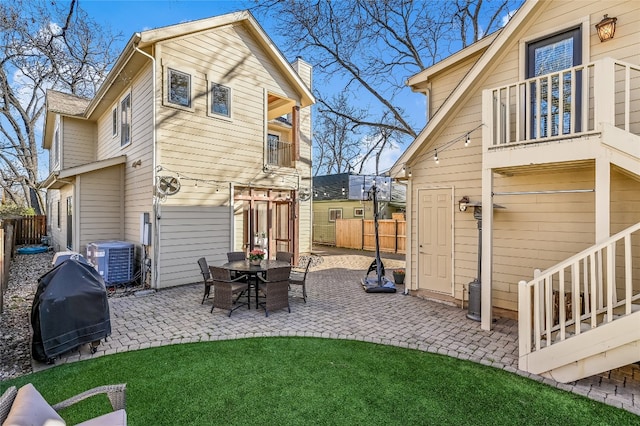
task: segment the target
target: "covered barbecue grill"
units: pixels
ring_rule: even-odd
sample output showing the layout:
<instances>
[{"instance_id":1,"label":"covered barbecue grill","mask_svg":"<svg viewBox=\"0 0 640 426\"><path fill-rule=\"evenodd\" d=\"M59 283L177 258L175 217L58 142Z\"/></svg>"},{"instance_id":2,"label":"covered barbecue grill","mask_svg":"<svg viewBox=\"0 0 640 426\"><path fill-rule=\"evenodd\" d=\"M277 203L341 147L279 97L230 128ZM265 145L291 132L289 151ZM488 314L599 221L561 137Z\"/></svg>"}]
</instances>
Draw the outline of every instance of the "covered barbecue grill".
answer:
<instances>
[{"instance_id":1,"label":"covered barbecue grill","mask_svg":"<svg viewBox=\"0 0 640 426\"><path fill-rule=\"evenodd\" d=\"M33 330L32 355L34 359L43 362L52 362L55 357L81 345L89 343L93 353L100 340L111 334L110 314L106 289L103 279L93 267L79 260L69 259L60 264L39 278L31 313L31 322Z\"/></svg>"}]
</instances>

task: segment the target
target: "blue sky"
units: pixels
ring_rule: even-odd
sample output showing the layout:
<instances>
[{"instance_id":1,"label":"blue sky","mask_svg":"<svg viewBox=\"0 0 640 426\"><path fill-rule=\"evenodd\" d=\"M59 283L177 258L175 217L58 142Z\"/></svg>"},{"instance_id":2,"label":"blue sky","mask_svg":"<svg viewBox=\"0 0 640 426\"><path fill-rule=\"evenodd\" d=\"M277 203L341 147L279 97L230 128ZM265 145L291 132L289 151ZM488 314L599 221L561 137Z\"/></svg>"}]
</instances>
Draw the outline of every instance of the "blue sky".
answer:
<instances>
[{"instance_id":1,"label":"blue sky","mask_svg":"<svg viewBox=\"0 0 640 426\"><path fill-rule=\"evenodd\" d=\"M115 33L122 32L121 48L129 40L133 33L159 27L200 19L244 9L250 6L251 2L241 1L220 0L198 1L168 0L139 0L135 1L115 0L79 0L79 5L97 22L103 26L108 27ZM412 120L419 125L424 125L425 104L423 95L409 93L403 103L404 108L408 111L413 111ZM391 167L404 148L403 146L382 154L380 168L383 171ZM317 89L325 95L341 90L342 82L324 83L319 79L315 79ZM268 34L278 46L283 46L286 41L277 37L269 23L258 18L258 20ZM374 166L372 161L366 168L365 173L374 173ZM365 109L369 105L363 104L358 106ZM291 60L296 58L287 58Z\"/></svg>"}]
</instances>

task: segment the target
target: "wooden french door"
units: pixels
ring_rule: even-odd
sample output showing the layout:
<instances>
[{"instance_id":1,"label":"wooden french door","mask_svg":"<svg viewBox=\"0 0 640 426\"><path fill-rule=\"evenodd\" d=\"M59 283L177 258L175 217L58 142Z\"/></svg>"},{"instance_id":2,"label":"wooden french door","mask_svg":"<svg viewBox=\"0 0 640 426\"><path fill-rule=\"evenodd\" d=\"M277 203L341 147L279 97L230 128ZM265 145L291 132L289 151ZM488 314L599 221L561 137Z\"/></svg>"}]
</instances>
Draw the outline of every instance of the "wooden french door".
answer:
<instances>
[{"instance_id":1,"label":"wooden french door","mask_svg":"<svg viewBox=\"0 0 640 426\"><path fill-rule=\"evenodd\" d=\"M293 192L273 189L237 188L234 197L236 204L241 203L243 211L242 217L243 249L248 251L258 247L267 250L268 258L274 258L276 251L288 251L297 255L295 243L297 232L294 213Z\"/></svg>"}]
</instances>

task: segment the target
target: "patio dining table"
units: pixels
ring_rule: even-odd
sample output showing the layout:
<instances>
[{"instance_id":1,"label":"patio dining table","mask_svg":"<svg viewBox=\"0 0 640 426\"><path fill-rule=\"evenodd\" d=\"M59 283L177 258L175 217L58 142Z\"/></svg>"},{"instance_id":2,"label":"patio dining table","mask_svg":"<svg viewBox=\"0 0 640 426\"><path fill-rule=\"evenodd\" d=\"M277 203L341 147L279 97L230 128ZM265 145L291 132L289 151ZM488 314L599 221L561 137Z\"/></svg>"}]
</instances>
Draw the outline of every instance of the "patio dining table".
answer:
<instances>
[{"instance_id":1,"label":"patio dining table","mask_svg":"<svg viewBox=\"0 0 640 426\"><path fill-rule=\"evenodd\" d=\"M252 264L249 260L244 260L228 262L220 266L221 267L233 271L248 275L249 277L249 307L251 303L250 299L251 288L255 289L256 310L259 306L258 301L258 275L264 273L270 269L291 266L290 263L283 261L268 259L263 260L257 265Z\"/></svg>"}]
</instances>

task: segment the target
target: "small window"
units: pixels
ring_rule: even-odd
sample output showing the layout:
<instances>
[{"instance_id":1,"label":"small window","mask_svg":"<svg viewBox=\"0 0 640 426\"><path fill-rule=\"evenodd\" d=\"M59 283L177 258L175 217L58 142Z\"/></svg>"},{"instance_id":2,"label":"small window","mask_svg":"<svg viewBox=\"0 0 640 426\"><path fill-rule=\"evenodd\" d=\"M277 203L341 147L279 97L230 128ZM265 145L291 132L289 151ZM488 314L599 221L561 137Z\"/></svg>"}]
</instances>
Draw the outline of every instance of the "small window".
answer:
<instances>
[{"instance_id":1,"label":"small window","mask_svg":"<svg viewBox=\"0 0 640 426\"><path fill-rule=\"evenodd\" d=\"M118 109L117 105L113 108L112 113L112 136L114 137L118 135Z\"/></svg>"},{"instance_id":2,"label":"small window","mask_svg":"<svg viewBox=\"0 0 640 426\"><path fill-rule=\"evenodd\" d=\"M131 143L131 95L129 94L124 98L123 98L120 104L120 115L121 119L120 123L121 132L120 136L121 142L121 146L127 145Z\"/></svg>"},{"instance_id":3,"label":"small window","mask_svg":"<svg viewBox=\"0 0 640 426\"><path fill-rule=\"evenodd\" d=\"M354 216L359 217L365 216L364 215L364 209L362 208L354 208Z\"/></svg>"},{"instance_id":4,"label":"small window","mask_svg":"<svg viewBox=\"0 0 640 426\"><path fill-rule=\"evenodd\" d=\"M211 113L227 117L231 116L230 94L231 88L215 83L211 83Z\"/></svg>"},{"instance_id":5,"label":"small window","mask_svg":"<svg viewBox=\"0 0 640 426\"><path fill-rule=\"evenodd\" d=\"M60 229L61 225L61 202L59 199L57 202L57 228Z\"/></svg>"},{"instance_id":6,"label":"small window","mask_svg":"<svg viewBox=\"0 0 640 426\"><path fill-rule=\"evenodd\" d=\"M59 147L60 142L59 137L59 128L56 128L54 134L53 146L52 155L52 166L55 167L59 164L59 151L60 145Z\"/></svg>"},{"instance_id":7,"label":"small window","mask_svg":"<svg viewBox=\"0 0 640 426\"><path fill-rule=\"evenodd\" d=\"M334 222L338 219L342 219L342 209L329 209L329 222Z\"/></svg>"},{"instance_id":8,"label":"small window","mask_svg":"<svg viewBox=\"0 0 640 426\"><path fill-rule=\"evenodd\" d=\"M169 103L188 108L191 108L191 76L188 74L168 68L168 101Z\"/></svg>"}]
</instances>

